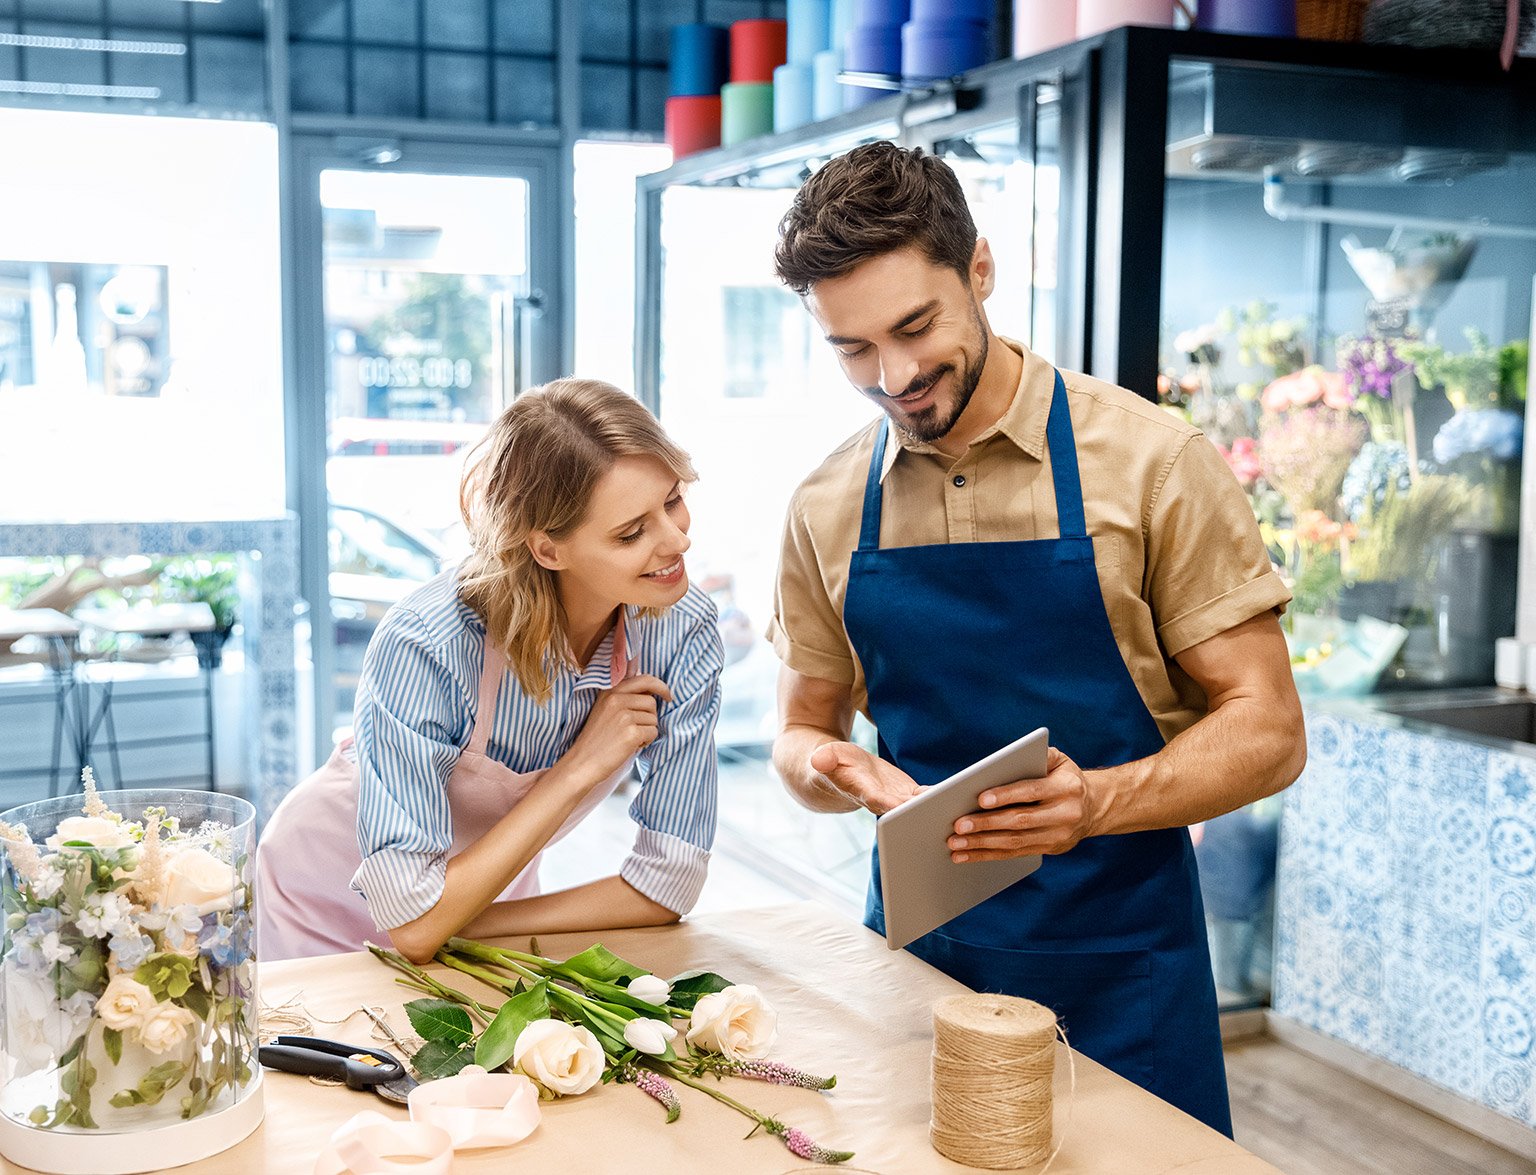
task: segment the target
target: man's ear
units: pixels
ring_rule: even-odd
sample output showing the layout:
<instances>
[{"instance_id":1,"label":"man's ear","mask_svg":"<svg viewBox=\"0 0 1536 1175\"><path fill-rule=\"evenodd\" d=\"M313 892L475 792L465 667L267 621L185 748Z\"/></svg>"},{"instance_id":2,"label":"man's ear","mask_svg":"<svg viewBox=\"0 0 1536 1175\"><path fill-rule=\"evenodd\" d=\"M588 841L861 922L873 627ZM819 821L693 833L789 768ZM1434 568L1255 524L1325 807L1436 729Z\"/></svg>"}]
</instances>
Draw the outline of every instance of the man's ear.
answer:
<instances>
[{"instance_id":1,"label":"man's ear","mask_svg":"<svg viewBox=\"0 0 1536 1175\"><path fill-rule=\"evenodd\" d=\"M987 298L996 286L996 264L988 242L985 238L978 237L973 253L970 269L970 283L973 295L978 302Z\"/></svg>"},{"instance_id":2,"label":"man's ear","mask_svg":"<svg viewBox=\"0 0 1536 1175\"><path fill-rule=\"evenodd\" d=\"M557 571L563 569L564 564L558 544L545 532L541 530L530 531L526 541L534 560L548 570Z\"/></svg>"}]
</instances>

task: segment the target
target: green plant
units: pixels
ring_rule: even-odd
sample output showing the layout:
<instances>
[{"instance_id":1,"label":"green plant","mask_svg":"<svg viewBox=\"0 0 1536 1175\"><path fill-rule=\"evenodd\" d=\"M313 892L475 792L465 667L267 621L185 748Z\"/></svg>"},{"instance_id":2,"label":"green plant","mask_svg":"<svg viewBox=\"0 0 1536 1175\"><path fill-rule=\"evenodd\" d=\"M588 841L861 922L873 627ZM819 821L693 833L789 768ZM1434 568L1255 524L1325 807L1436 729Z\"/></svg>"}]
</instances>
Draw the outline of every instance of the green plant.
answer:
<instances>
[{"instance_id":1,"label":"green plant","mask_svg":"<svg viewBox=\"0 0 1536 1175\"><path fill-rule=\"evenodd\" d=\"M1452 354L1439 344L1415 340L1404 341L1398 350L1413 366L1416 378L1425 388L1442 387L1447 398L1456 409L1501 405L1501 351L1492 347L1486 335L1474 328L1468 328L1465 333L1471 350Z\"/></svg>"},{"instance_id":2,"label":"green plant","mask_svg":"<svg viewBox=\"0 0 1536 1175\"><path fill-rule=\"evenodd\" d=\"M1501 406L1510 407L1522 404L1526 400L1530 357L1530 340L1517 340L1506 344L1498 350L1498 366L1499 400Z\"/></svg>"},{"instance_id":3,"label":"green plant","mask_svg":"<svg viewBox=\"0 0 1536 1175\"><path fill-rule=\"evenodd\" d=\"M233 555L216 554L206 556L175 559L168 562L160 574L158 596L166 602L205 602L212 612L218 631L227 635L238 619L239 595L237 585L237 570Z\"/></svg>"},{"instance_id":4,"label":"green plant","mask_svg":"<svg viewBox=\"0 0 1536 1175\"><path fill-rule=\"evenodd\" d=\"M1405 491L1390 483L1381 504L1361 518L1361 537L1351 545L1348 578L1353 581L1424 580L1431 574L1437 554L1437 542L1478 499L1478 491L1458 476L1422 475Z\"/></svg>"}]
</instances>

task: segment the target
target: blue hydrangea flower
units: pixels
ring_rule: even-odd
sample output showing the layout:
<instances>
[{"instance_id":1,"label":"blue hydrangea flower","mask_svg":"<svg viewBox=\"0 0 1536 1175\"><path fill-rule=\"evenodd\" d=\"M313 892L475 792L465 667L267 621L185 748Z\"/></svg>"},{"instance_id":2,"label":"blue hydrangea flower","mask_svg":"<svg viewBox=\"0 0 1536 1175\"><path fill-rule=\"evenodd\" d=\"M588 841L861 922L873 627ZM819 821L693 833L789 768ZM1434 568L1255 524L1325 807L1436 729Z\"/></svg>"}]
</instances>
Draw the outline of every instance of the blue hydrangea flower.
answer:
<instances>
[{"instance_id":1,"label":"blue hydrangea flower","mask_svg":"<svg viewBox=\"0 0 1536 1175\"><path fill-rule=\"evenodd\" d=\"M1520 415L1507 409L1488 408L1458 410L1435 436L1432 448L1434 459L1443 465L1467 455L1487 456L1499 460L1510 460L1519 454L1523 440L1523 421Z\"/></svg>"},{"instance_id":2,"label":"blue hydrangea flower","mask_svg":"<svg viewBox=\"0 0 1536 1175\"><path fill-rule=\"evenodd\" d=\"M1399 493L1405 493L1411 487L1410 464L1407 448L1400 443L1366 441L1350 464L1342 485L1341 498L1349 520L1358 523L1367 515L1380 508L1384 501L1389 487L1395 485Z\"/></svg>"},{"instance_id":3,"label":"blue hydrangea flower","mask_svg":"<svg viewBox=\"0 0 1536 1175\"><path fill-rule=\"evenodd\" d=\"M108 945L111 951L115 953L121 966L127 969L135 968L146 959L153 949L153 940L145 934L131 935L121 934L111 938Z\"/></svg>"}]
</instances>

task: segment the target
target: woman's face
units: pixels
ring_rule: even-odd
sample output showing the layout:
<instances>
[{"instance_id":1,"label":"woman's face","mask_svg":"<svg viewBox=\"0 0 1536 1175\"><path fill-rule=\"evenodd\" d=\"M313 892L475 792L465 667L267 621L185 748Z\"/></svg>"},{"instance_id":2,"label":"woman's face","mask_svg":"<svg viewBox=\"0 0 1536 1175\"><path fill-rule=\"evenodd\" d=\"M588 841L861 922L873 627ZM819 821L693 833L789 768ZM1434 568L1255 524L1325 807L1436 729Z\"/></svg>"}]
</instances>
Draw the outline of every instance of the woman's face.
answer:
<instances>
[{"instance_id":1,"label":"woman's face","mask_svg":"<svg viewBox=\"0 0 1536 1175\"><path fill-rule=\"evenodd\" d=\"M677 477L660 459L647 456L627 456L618 458L595 485L585 520L570 534L559 541L537 533L531 541L535 555L543 565L559 572L560 589L569 610L574 606L609 609L620 604L663 608L679 601L689 588L683 556L691 544L687 533L691 522Z\"/></svg>"}]
</instances>

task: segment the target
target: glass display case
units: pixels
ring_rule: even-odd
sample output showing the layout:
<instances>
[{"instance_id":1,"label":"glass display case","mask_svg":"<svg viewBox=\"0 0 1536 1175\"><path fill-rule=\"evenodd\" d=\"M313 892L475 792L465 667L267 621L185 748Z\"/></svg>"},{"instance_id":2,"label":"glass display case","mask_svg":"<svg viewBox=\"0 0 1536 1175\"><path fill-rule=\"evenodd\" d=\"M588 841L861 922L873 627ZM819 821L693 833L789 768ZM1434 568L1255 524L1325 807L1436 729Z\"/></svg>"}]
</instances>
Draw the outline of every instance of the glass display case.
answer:
<instances>
[{"instance_id":1,"label":"glass display case","mask_svg":"<svg viewBox=\"0 0 1536 1175\"><path fill-rule=\"evenodd\" d=\"M798 480L869 415L770 269L776 222L804 174L855 143L883 137L943 154L956 170L999 263L999 289L987 306L993 327L1057 363L1128 387L1196 423L1222 451L1251 500L1267 547L1295 593L1284 623L1304 698L1493 683L1494 638L1514 633L1520 474L1536 254L1536 61L1500 70L1495 55L1129 28L974 72L945 87L892 96L822 124L687 159L640 182L638 382L642 396L700 460L695 551L729 582L755 670L725 682L729 720L723 755L746 755L768 795L774 656L759 638L769 608L782 510ZM1219 985L1226 1007L1263 1000L1278 798L1196 829ZM759 809L726 792L720 812L761 850L817 869L801 822L775 846Z\"/></svg>"}]
</instances>

